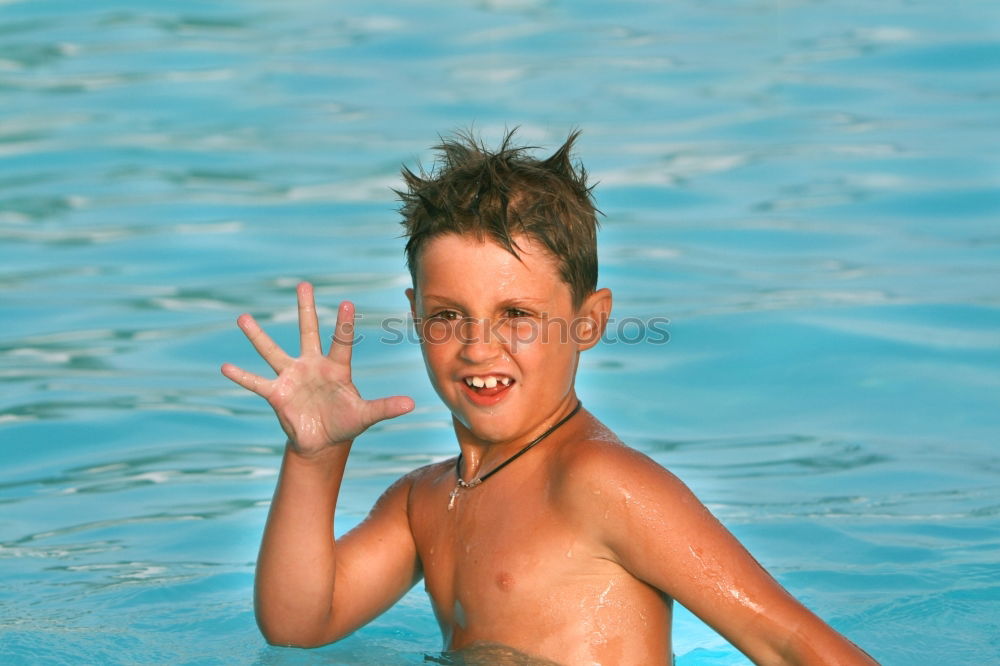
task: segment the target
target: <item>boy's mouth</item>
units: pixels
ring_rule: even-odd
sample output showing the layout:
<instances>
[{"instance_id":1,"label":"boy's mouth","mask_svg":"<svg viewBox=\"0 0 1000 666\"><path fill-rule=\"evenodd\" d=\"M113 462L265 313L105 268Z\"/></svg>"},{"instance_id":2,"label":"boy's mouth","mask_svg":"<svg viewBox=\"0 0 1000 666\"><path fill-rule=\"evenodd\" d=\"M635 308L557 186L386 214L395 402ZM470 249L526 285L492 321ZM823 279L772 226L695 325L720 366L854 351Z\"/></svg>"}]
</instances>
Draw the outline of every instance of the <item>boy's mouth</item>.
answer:
<instances>
[{"instance_id":1,"label":"boy's mouth","mask_svg":"<svg viewBox=\"0 0 1000 666\"><path fill-rule=\"evenodd\" d=\"M499 400L517 381L507 375L490 374L473 375L462 378L467 392L476 403L488 402L492 404Z\"/></svg>"}]
</instances>

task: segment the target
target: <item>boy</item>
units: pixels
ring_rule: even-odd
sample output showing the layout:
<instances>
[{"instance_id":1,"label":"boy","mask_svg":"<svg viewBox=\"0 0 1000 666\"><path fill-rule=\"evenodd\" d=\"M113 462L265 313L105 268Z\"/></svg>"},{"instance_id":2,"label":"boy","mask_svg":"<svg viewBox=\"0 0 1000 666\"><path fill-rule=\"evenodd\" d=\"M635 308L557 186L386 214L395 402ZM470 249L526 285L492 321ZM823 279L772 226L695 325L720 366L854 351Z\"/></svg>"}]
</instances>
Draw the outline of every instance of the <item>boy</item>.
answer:
<instances>
[{"instance_id":1,"label":"boy","mask_svg":"<svg viewBox=\"0 0 1000 666\"><path fill-rule=\"evenodd\" d=\"M314 647L339 639L379 615L423 577L448 650L498 644L537 658L564 664L670 664L670 622L675 598L759 664L873 664L873 660L796 601L773 580L677 478L645 456L629 448L580 405L573 384L580 354L598 342L611 311L611 292L597 288L596 213L583 169L573 167L570 156L575 134L547 160L536 160L506 140L492 153L467 135L443 142L437 171L421 177L404 168L407 192L400 192L413 287L407 291L430 381L451 412L460 452L456 458L419 468L390 485L363 522L336 541L332 533L334 510L348 454L355 439L372 424L411 411L413 400L400 396L365 401L353 386L350 371L353 305L340 303L333 343L324 356L311 285L298 285L301 357L290 358L244 313L237 323L278 376L270 381L225 363L223 374L269 401L289 438L257 565L255 600L258 623L269 643Z\"/></svg>"}]
</instances>

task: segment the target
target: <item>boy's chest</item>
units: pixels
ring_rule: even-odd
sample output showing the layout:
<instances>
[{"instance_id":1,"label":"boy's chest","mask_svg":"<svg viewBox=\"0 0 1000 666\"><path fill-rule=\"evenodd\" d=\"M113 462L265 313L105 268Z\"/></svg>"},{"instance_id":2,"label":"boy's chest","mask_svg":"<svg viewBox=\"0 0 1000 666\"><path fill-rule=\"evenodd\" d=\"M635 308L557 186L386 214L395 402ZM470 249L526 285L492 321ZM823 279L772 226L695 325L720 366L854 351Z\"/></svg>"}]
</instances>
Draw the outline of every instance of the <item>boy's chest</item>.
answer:
<instances>
[{"instance_id":1,"label":"boy's chest","mask_svg":"<svg viewBox=\"0 0 1000 666\"><path fill-rule=\"evenodd\" d=\"M510 481L459 491L450 510L450 487L422 494L411 508L411 527L424 572L425 584L440 622L460 630L475 625L487 626L497 622L509 622L510 613L534 613L543 608L565 606L561 597L577 600L598 594L610 575L621 571L617 565L595 556L594 549L560 512L544 489L529 484Z\"/></svg>"}]
</instances>

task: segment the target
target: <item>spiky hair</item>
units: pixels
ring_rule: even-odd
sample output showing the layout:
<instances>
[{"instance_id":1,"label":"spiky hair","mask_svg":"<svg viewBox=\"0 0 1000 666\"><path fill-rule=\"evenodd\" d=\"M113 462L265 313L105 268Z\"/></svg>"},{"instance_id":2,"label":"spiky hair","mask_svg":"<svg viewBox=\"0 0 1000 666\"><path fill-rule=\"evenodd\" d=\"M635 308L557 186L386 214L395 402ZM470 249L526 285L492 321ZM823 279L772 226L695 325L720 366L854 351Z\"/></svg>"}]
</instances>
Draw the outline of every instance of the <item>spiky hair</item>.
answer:
<instances>
[{"instance_id":1,"label":"spiky hair","mask_svg":"<svg viewBox=\"0 0 1000 666\"><path fill-rule=\"evenodd\" d=\"M405 166L401 169L407 190L395 190L402 203L400 210L407 240L405 251L408 268L415 286L420 253L427 241L447 233L468 234L482 241L489 239L518 257L516 237L522 235L542 244L557 262L562 279L570 286L575 308L596 288L598 267L596 241L597 211L584 167L573 165L571 152L579 131L572 132L564 143L548 159L540 160L528 155L536 147L511 145L516 129L506 133L499 148L492 152L470 132L459 132L435 145L437 157L430 174L419 168L419 176Z\"/></svg>"}]
</instances>

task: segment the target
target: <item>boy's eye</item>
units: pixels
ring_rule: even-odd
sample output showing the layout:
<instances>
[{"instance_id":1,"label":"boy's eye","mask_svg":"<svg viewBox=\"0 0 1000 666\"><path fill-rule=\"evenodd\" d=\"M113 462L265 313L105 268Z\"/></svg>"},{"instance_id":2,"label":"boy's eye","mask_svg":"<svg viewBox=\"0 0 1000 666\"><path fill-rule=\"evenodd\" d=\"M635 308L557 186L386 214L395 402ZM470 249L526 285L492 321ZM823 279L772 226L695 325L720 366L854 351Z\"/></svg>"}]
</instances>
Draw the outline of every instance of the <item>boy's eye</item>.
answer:
<instances>
[{"instance_id":1,"label":"boy's eye","mask_svg":"<svg viewBox=\"0 0 1000 666\"><path fill-rule=\"evenodd\" d=\"M436 319L448 320L449 321L460 319L461 317L459 313L453 310L441 310L431 315L431 318Z\"/></svg>"}]
</instances>

